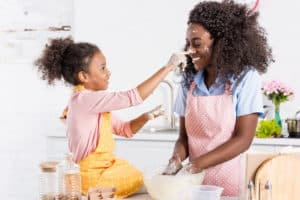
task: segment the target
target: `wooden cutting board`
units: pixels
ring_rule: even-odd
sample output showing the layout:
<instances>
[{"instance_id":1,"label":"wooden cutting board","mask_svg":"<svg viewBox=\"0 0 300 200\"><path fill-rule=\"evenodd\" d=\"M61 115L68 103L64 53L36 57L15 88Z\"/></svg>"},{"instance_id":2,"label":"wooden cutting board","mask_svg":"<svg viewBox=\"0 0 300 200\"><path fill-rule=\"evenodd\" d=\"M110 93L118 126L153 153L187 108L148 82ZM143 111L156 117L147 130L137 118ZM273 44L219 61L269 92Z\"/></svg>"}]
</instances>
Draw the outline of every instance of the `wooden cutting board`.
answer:
<instances>
[{"instance_id":1,"label":"wooden cutting board","mask_svg":"<svg viewBox=\"0 0 300 200\"><path fill-rule=\"evenodd\" d=\"M300 159L292 155L279 155L274 157L263 162L259 167L256 172L254 180L255 184L255 191L257 196L256 200L259 200L258 196L258 192L260 188L260 200L266 200L265 195L265 185L267 181L270 181L272 185L272 200L300 200Z\"/></svg>"}]
</instances>

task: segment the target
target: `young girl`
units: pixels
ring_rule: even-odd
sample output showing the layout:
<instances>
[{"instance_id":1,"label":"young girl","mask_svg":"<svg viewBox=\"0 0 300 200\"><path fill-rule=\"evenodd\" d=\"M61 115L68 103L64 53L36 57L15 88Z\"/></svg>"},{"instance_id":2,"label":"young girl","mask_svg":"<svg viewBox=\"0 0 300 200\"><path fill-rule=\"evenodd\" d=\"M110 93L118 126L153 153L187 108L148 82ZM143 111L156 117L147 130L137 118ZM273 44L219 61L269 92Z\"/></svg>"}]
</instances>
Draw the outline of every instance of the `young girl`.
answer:
<instances>
[{"instance_id":1,"label":"young girl","mask_svg":"<svg viewBox=\"0 0 300 200\"><path fill-rule=\"evenodd\" d=\"M127 91L119 92L110 92L106 91L109 83L110 72L106 65L106 61L105 57L98 47L89 43L76 43L70 38L64 39L51 39L50 44L45 47L43 54L35 63L42 74L42 79L47 80L49 84L53 84L55 80L59 80L62 78L68 83L74 86L74 91L68 104L67 125L67 134L70 151L73 153L75 162L79 163L82 177L82 193L86 194L89 188L100 187L116 187L116 198L122 198L132 194L139 190L143 182L141 172L136 169L125 160L119 159L114 156L114 142L112 133L126 137L132 137L147 121L161 115L158 109L145 113L135 119L128 122L124 122L116 116L111 113L111 111L126 108L137 105L143 102L174 67L186 60L184 54L174 54L166 65L145 81L140 84L135 88Z\"/></svg>"}]
</instances>

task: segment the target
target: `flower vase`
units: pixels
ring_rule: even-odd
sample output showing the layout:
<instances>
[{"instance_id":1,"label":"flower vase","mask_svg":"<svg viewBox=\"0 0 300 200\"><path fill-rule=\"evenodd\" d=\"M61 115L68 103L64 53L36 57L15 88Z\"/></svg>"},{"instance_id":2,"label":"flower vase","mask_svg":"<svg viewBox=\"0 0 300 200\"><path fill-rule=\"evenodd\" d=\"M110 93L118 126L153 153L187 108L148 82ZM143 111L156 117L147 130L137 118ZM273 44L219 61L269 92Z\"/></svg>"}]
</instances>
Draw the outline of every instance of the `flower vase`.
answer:
<instances>
[{"instance_id":1,"label":"flower vase","mask_svg":"<svg viewBox=\"0 0 300 200\"><path fill-rule=\"evenodd\" d=\"M282 123L280 115L280 105L279 104L275 104L275 120L277 124L278 124L281 129L282 127Z\"/></svg>"}]
</instances>

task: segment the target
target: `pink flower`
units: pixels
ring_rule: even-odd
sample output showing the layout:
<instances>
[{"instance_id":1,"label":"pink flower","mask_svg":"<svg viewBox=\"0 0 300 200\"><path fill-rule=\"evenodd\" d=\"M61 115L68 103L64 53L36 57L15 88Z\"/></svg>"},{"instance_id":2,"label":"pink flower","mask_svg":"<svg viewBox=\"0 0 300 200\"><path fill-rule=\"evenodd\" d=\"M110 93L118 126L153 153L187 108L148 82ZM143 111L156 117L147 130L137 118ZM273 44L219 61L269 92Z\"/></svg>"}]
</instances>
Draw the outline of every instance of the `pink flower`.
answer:
<instances>
[{"instance_id":1,"label":"pink flower","mask_svg":"<svg viewBox=\"0 0 300 200\"><path fill-rule=\"evenodd\" d=\"M266 95L270 100L275 101L278 103L281 103L289 100L288 97L292 96L294 93L292 89L281 82L279 81L274 80L264 83L262 90L263 90L264 95Z\"/></svg>"}]
</instances>

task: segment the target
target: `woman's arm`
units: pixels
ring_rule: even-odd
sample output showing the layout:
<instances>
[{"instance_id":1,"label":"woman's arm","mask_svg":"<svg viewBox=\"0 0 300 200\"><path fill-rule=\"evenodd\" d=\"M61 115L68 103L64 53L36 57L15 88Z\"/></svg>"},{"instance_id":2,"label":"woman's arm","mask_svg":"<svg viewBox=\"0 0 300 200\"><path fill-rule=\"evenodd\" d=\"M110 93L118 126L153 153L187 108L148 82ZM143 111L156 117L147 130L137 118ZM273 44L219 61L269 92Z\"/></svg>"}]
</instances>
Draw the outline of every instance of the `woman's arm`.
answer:
<instances>
[{"instance_id":1,"label":"woman's arm","mask_svg":"<svg viewBox=\"0 0 300 200\"><path fill-rule=\"evenodd\" d=\"M188 143L186 131L185 126L185 117L180 117L180 130L179 137L176 142L174 148L172 157L171 157L167 166L163 173L165 175L173 175L177 173L182 167L182 166L181 162L187 158L189 154L188 151Z\"/></svg>"},{"instance_id":2,"label":"woman's arm","mask_svg":"<svg viewBox=\"0 0 300 200\"><path fill-rule=\"evenodd\" d=\"M232 138L212 151L206 154L199 157L191 162L191 166L189 170L190 172L195 173L212 166L222 163L231 159L237 156L241 153L247 150L250 146L254 137L257 124L258 120L258 114L254 113L238 117L236 123L234 133Z\"/></svg>"},{"instance_id":3,"label":"woman's arm","mask_svg":"<svg viewBox=\"0 0 300 200\"><path fill-rule=\"evenodd\" d=\"M187 158L189 154L188 151L188 142L186 130L185 125L185 117L180 117L180 124L179 137L176 142L174 148L172 157L180 156L179 157L182 162L183 161Z\"/></svg>"}]
</instances>

